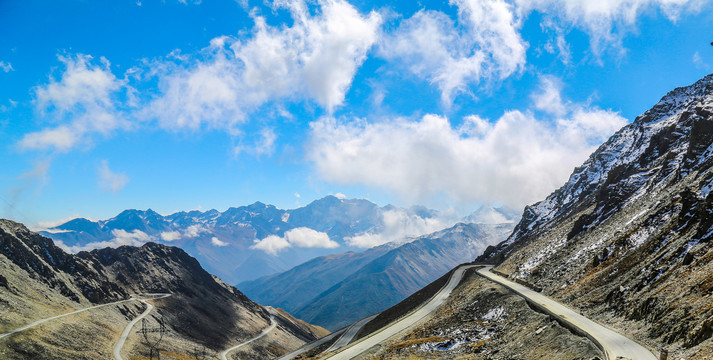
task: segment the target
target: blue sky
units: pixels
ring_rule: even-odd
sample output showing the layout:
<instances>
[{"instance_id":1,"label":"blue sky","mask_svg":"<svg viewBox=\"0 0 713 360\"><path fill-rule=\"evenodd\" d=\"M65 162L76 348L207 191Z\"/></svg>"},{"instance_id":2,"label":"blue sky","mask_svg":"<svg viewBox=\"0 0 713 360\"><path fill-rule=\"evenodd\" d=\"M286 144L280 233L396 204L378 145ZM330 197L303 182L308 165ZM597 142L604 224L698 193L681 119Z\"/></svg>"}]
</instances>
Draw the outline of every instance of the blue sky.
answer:
<instances>
[{"instance_id":1,"label":"blue sky","mask_svg":"<svg viewBox=\"0 0 713 360\"><path fill-rule=\"evenodd\" d=\"M291 209L331 193L406 206L417 204L467 213L484 202L520 207L541 199L560 185L600 142L650 107L670 89L691 83L713 71L713 14L710 2L691 0L636 0L591 2L583 0L467 0L414 2L278 1L27 1L0 1L0 156L3 168L0 178L0 216L36 226L70 217L109 218L125 208L151 208L164 214L188 209L223 209L259 201Z\"/></svg>"}]
</instances>

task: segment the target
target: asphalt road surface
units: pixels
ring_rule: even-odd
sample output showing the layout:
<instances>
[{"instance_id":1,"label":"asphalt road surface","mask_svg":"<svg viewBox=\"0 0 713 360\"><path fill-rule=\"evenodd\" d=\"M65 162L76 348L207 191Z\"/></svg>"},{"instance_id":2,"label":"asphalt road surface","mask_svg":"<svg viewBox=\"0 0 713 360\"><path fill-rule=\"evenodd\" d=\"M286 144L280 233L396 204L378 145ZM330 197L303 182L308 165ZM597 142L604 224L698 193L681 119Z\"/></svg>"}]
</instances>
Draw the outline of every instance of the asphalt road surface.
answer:
<instances>
[{"instance_id":1,"label":"asphalt road surface","mask_svg":"<svg viewBox=\"0 0 713 360\"><path fill-rule=\"evenodd\" d=\"M120 353L123 346L134 325L139 321L148 315L152 310L154 306L143 299L137 299L148 306L145 311L130 322L124 330L117 344L114 349L113 353L115 360L124 360ZM144 294L142 295L154 299L158 299L167 297L172 295L170 294Z\"/></svg>"},{"instance_id":2,"label":"asphalt road surface","mask_svg":"<svg viewBox=\"0 0 713 360\"><path fill-rule=\"evenodd\" d=\"M222 360L228 360L227 355L230 352L248 344L256 340L257 340L266 335L275 328L277 324L274 319L274 315L270 315L271 325L257 336L251 339L239 344L224 351L220 355Z\"/></svg>"},{"instance_id":3,"label":"asphalt road surface","mask_svg":"<svg viewBox=\"0 0 713 360\"><path fill-rule=\"evenodd\" d=\"M308 351L313 349L331 340L335 337L340 335L344 333L346 327L342 329L334 332L326 336L307 344L300 348L290 353L286 354L276 360L287 360L292 359L297 356Z\"/></svg>"},{"instance_id":4,"label":"asphalt road surface","mask_svg":"<svg viewBox=\"0 0 713 360\"><path fill-rule=\"evenodd\" d=\"M114 305L136 300L132 298L133 299L123 300L119 301L100 305L89 307L64 314L54 316L36 321L32 323L16 329L0 334L0 339L5 337L22 331L52 320L68 316L87 311L99 308Z\"/></svg>"},{"instance_id":5,"label":"asphalt road surface","mask_svg":"<svg viewBox=\"0 0 713 360\"><path fill-rule=\"evenodd\" d=\"M344 334L333 344L324 352L331 352L339 349L348 345L356 335L363 326L376 317L379 313L372 315L358 321L349 326Z\"/></svg>"},{"instance_id":6,"label":"asphalt road surface","mask_svg":"<svg viewBox=\"0 0 713 360\"><path fill-rule=\"evenodd\" d=\"M581 315L577 312L558 302L527 287L511 281L490 271L493 266L485 266L476 272L482 276L509 288L517 293L542 307L552 315L568 323L586 333L595 341L601 345L606 353L607 358L612 360L620 358L642 360L657 360L657 357L644 347L632 340Z\"/></svg>"},{"instance_id":7,"label":"asphalt road surface","mask_svg":"<svg viewBox=\"0 0 713 360\"><path fill-rule=\"evenodd\" d=\"M408 328L428 315L445 302L445 301L460 282L466 270L476 265L466 265L458 268L452 275L448 283L427 303L417 310L390 325L367 337L358 341L350 346L346 347L341 351L328 358L334 360L352 359L376 345L381 343L400 332Z\"/></svg>"}]
</instances>

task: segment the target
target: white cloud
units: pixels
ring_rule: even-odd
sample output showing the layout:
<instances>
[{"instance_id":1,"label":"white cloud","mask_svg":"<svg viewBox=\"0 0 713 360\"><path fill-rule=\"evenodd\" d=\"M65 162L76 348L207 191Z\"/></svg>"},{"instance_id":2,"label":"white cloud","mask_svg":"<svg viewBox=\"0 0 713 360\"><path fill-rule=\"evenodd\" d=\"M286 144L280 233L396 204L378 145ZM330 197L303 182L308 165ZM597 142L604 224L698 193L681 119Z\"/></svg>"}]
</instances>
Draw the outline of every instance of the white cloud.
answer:
<instances>
[{"instance_id":1,"label":"white cloud","mask_svg":"<svg viewBox=\"0 0 713 360\"><path fill-rule=\"evenodd\" d=\"M178 56L179 62L154 64L159 81L160 95L151 104L145 115L159 119L161 126L174 130L187 129L195 130L203 127L228 130L233 134L239 134L238 125L246 120L246 114L268 102L283 99L312 99L329 111L342 104L356 71L366 58L367 52L376 41L381 16L374 12L364 16L345 0L320 0L317 13L312 14L302 0L276 2L274 6L288 8L293 20L292 26L271 27L264 18L253 14L255 25L251 38L240 40L230 37L215 37L208 48L204 49L204 59L186 67L184 57ZM256 152L269 152L272 148L270 132L263 132L263 146L256 147Z\"/></svg>"},{"instance_id":2,"label":"white cloud","mask_svg":"<svg viewBox=\"0 0 713 360\"><path fill-rule=\"evenodd\" d=\"M93 64L91 56L79 54L75 58L59 56L60 61L64 63L66 69L59 80L53 79L46 85L35 89L35 102L38 110L43 116L65 124L26 134L19 143L20 148L24 150L54 150L62 152L68 151L90 135L94 133L106 135L119 128L128 128L129 124L121 118L113 102L113 96L125 87L125 83L111 74L109 61L101 57L99 65Z\"/></svg>"},{"instance_id":3,"label":"white cloud","mask_svg":"<svg viewBox=\"0 0 713 360\"><path fill-rule=\"evenodd\" d=\"M209 230L199 224L195 224L190 226L183 230L183 232L176 230L163 232L159 235L161 239L168 242L174 241L182 239L191 239L199 237L203 233L209 232Z\"/></svg>"},{"instance_id":4,"label":"white cloud","mask_svg":"<svg viewBox=\"0 0 713 360\"><path fill-rule=\"evenodd\" d=\"M0 62L0 70L1 70L7 73L7 72L14 71L14 69L11 64L12 63L1 61Z\"/></svg>"},{"instance_id":5,"label":"white cloud","mask_svg":"<svg viewBox=\"0 0 713 360\"><path fill-rule=\"evenodd\" d=\"M457 216L449 213L431 217L422 217L415 213L400 209L396 209L381 212L383 227L377 232L364 233L356 236L345 239L346 243L351 246L363 248L368 248L394 241L400 242L446 228L455 224L458 220Z\"/></svg>"},{"instance_id":6,"label":"white cloud","mask_svg":"<svg viewBox=\"0 0 713 360\"><path fill-rule=\"evenodd\" d=\"M549 38L543 48L548 54L557 54L559 58L564 65L570 65L572 59L571 49L565 38L566 32L562 27L551 19L545 19L541 22L540 26L542 30ZM537 49L538 53L541 49Z\"/></svg>"},{"instance_id":7,"label":"white cloud","mask_svg":"<svg viewBox=\"0 0 713 360\"><path fill-rule=\"evenodd\" d=\"M178 63L156 63L151 66L157 69L160 96L152 101L145 110L145 115L156 119L163 128L173 130L199 130L203 127L214 129L226 129L233 133L237 133L237 125L245 120L244 108L253 96L242 85L238 76L240 66L231 59L232 55L222 46L216 46L213 40L211 46L204 50L208 54L209 60L196 63L188 68L184 67L187 59L178 58Z\"/></svg>"},{"instance_id":8,"label":"white cloud","mask_svg":"<svg viewBox=\"0 0 713 360\"><path fill-rule=\"evenodd\" d=\"M401 118L388 122L370 123L362 120L345 123L326 117L312 123L311 142L308 146L308 156L323 179L340 184L362 184L391 190L406 200L422 202L443 196L462 203L475 202L498 203L518 208L543 198L566 180L575 166L580 165L598 145L627 122L615 112L568 103L566 116L549 119L538 119L530 112L508 111L496 121L488 123L476 116L465 118L465 125L455 128L444 116L426 115L416 122Z\"/></svg>"},{"instance_id":9,"label":"white cloud","mask_svg":"<svg viewBox=\"0 0 713 360\"><path fill-rule=\"evenodd\" d=\"M273 154L275 147L275 141L277 140L277 136L272 128L265 128L260 131L258 136L253 145L254 146L245 146L241 145L237 146L234 150L235 155L245 152L253 155L258 157L265 155L269 156Z\"/></svg>"},{"instance_id":10,"label":"white cloud","mask_svg":"<svg viewBox=\"0 0 713 360\"><path fill-rule=\"evenodd\" d=\"M283 237L271 235L261 240L255 240L251 248L265 251L270 254L275 255L282 250L293 246L307 248L336 248L340 245L329 238L328 234L304 227L300 227L286 231Z\"/></svg>"},{"instance_id":11,"label":"white cloud","mask_svg":"<svg viewBox=\"0 0 713 360\"><path fill-rule=\"evenodd\" d=\"M215 246L222 247L230 245L226 242L220 240L216 237L212 237L211 240L211 244Z\"/></svg>"},{"instance_id":12,"label":"white cloud","mask_svg":"<svg viewBox=\"0 0 713 360\"><path fill-rule=\"evenodd\" d=\"M334 194L335 197L339 199L345 199L348 197L345 194L341 193L338 193Z\"/></svg>"},{"instance_id":13,"label":"white cloud","mask_svg":"<svg viewBox=\"0 0 713 360\"><path fill-rule=\"evenodd\" d=\"M710 66L704 61L702 57L698 51L697 51L693 54L692 61L693 63L696 67L700 69L709 70Z\"/></svg>"},{"instance_id":14,"label":"white cloud","mask_svg":"<svg viewBox=\"0 0 713 360\"><path fill-rule=\"evenodd\" d=\"M75 129L63 125L52 129L47 129L25 135L19 144L22 149L44 150L53 148L61 152L65 152L72 148L79 140L80 136Z\"/></svg>"},{"instance_id":15,"label":"white cloud","mask_svg":"<svg viewBox=\"0 0 713 360\"><path fill-rule=\"evenodd\" d=\"M454 23L448 16L440 12L423 10L402 22L395 32L385 37L380 46L380 54L386 58L404 65L414 74L427 80L436 85L441 92L442 103L449 105L458 93L468 92L470 84L477 84L484 80L489 81L505 79L525 66L527 45L519 34L521 22L515 15L513 6L503 0L452 0L450 4L458 6L458 25Z\"/></svg>"},{"instance_id":16,"label":"white cloud","mask_svg":"<svg viewBox=\"0 0 713 360\"><path fill-rule=\"evenodd\" d=\"M315 248L334 248L339 247L339 244L331 240L327 234L305 227L301 227L287 231L284 236L291 244L298 247Z\"/></svg>"},{"instance_id":17,"label":"white cloud","mask_svg":"<svg viewBox=\"0 0 713 360\"><path fill-rule=\"evenodd\" d=\"M184 238L197 238L202 233L210 231L201 225L195 224L197 225L192 225L185 229L183 235Z\"/></svg>"},{"instance_id":18,"label":"white cloud","mask_svg":"<svg viewBox=\"0 0 713 360\"><path fill-rule=\"evenodd\" d=\"M150 241L151 237L142 231L138 230L134 230L130 232L120 229L111 230L114 237L113 241L115 241L121 244L127 245L144 243Z\"/></svg>"},{"instance_id":19,"label":"white cloud","mask_svg":"<svg viewBox=\"0 0 713 360\"><path fill-rule=\"evenodd\" d=\"M273 129L267 128L260 131L260 140L255 147L255 153L258 155L271 155L274 150L275 141L277 137Z\"/></svg>"},{"instance_id":20,"label":"white cloud","mask_svg":"<svg viewBox=\"0 0 713 360\"><path fill-rule=\"evenodd\" d=\"M561 93L562 85L560 80L550 76L542 76L540 80L539 92L534 94L533 95L534 105L536 109L541 110L553 115L560 116L564 115L567 110L565 105L561 97Z\"/></svg>"},{"instance_id":21,"label":"white cloud","mask_svg":"<svg viewBox=\"0 0 713 360\"><path fill-rule=\"evenodd\" d=\"M160 234L161 240L169 242L179 240L181 237L181 233L178 231L168 231L167 232L163 232Z\"/></svg>"},{"instance_id":22,"label":"white cloud","mask_svg":"<svg viewBox=\"0 0 713 360\"><path fill-rule=\"evenodd\" d=\"M61 241L55 240L55 244L59 247L68 252L75 253L82 251L90 251L95 249L108 248L106 247L116 248L122 246L140 246L147 242L152 240L152 237L145 233L139 230L134 230L130 232L120 229L112 230L113 239L108 241L96 242L90 243L83 246L67 246Z\"/></svg>"},{"instance_id":23,"label":"white cloud","mask_svg":"<svg viewBox=\"0 0 713 360\"><path fill-rule=\"evenodd\" d=\"M249 248L261 250L272 255L277 255L278 252L291 246L291 245L285 238L274 235L271 235L261 240L255 240L255 243Z\"/></svg>"},{"instance_id":24,"label":"white cloud","mask_svg":"<svg viewBox=\"0 0 713 360\"><path fill-rule=\"evenodd\" d=\"M130 180L124 173L116 173L111 171L106 160L103 160L100 165L98 169L98 178L99 186L102 190L110 192L116 193L122 190Z\"/></svg>"},{"instance_id":25,"label":"white cloud","mask_svg":"<svg viewBox=\"0 0 713 360\"><path fill-rule=\"evenodd\" d=\"M538 11L549 17L546 21L553 25L568 28L577 28L586 32L590 37L590 43L593 53L597 56L601 55L607 48L611 47L623 52L622 40L625 35L635 29L637 19L648 10L659 10L672 21L677 21L685 11L699 11L704 2L697 0L603 0L599 1L581 0L515 0L516 8L524 15L531 11Z\"/></svg>"},{"instance_id":26,"label":"white cloud","mask_svg":"<svg viewBox=\"0 0 713 360\"><path fill-rule=\"evenodd\" d=\"M301 0L275 2L276 5L288 8L295 23L291 28L276 29L267 25L264 18L256 17L256 35L252 40L243 44L232 45L237 57L245 64L245 80L251 87L259 89L270 89L278 94L287 89L299 90L303 88L320 104L330 111L341 104L357 69L366 58L366 53L376 41L378 29L381 23L381 15L373 12L364 17L348 2L340 0L318 0L321 14L311 15L307 5Z\"/></svg>"}]
</instances>

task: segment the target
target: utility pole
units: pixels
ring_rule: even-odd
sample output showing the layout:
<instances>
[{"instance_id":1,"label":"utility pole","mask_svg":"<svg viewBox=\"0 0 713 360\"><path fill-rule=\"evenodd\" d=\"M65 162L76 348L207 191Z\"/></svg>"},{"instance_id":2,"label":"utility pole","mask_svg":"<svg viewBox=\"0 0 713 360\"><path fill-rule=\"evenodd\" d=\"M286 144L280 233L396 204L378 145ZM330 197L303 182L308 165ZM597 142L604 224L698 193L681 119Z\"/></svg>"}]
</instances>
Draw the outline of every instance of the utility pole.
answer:
<instances>
[{"instance_id":1,"label":"utility pole","mask_svg":"<svg viewBox=\"0 0 713 360\"><path fill-rule=\"evenodd\" d=\"M159 325L158 328L149 326L148 321L144 318L142 321L142 326L140 332L143 336L146 344L149 349L149 359L152 360L154 359L154 354L156 354L156 359L160 360L160 350L159 346L161 342L166 331L166 327L162 321L158 321ZM154 341L149 339L149 335L154 333L157 333L159 338Z\"/></svg>"}]
</instances>

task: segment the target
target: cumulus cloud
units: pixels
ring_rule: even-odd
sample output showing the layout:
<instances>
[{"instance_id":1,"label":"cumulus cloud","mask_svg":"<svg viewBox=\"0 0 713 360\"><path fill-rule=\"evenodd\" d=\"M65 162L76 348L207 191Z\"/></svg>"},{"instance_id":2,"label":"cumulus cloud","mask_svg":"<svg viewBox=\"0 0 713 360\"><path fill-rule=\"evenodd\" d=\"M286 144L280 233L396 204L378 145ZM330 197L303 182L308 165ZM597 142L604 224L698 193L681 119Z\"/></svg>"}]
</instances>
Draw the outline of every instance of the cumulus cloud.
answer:
<instances>
[{"instance_id":1,"label":"cumulus cloud","mask_svg":"<svg viewBox=\"0 0 713 360\"><path fill-rule=\"evenodd\" d=\"M108 161L103 160L100 165L98 169L98 177L99 187L104 191L116 193L122 190L126 185L130 181L127 175L123 173L115 173L109 168Z\"/></svg>"},{"instance_id":2,"label":"cumulus cloud","mask_svg":"<svg viewBox=\"0 0 713 360\"><path fill-rule=\"evenodd\" d=\"M287 8L291 13L293 26L272 27L263 17L253 14L255 25L250 38L242 40L224 36L213 39L209 47L204 50L203 58L187 66L185 57L177 56L179 62L155 64L159 84L160 96L153 100L146 115L157 118L163 127L173 129L198 129L202 127L226 129L237 135L239 124L245 121L247 113L270 101L303 96L316 102L330 111L342 103L356 71L366 58L367 52L376 41L381 16L376 11L364 16L348 2L340 0L319 0L318 11L313 15L302 0L276 2L274 6ZM262 132L265 147L256 147L257 153L271 151L275 133Z\"/></svg>"},{"instance_id":3,"label":"cumulus cloud","mask_svg":"<svg viewBox=\"0 0 713 360\"><path fill-rule=\"evenodd\" d=\"M336 248L340 245L329 238L328 234L304 227L300 227L286 231L283 237L271 235L261 240L255 240L251 248L265 251L270 254L275 255L282 250L293 246L307 248Z\"/></svg>"},{"instance_id":4,"label":"cumulus cloud","mask_svg":"<svg viewBox=\"0 0 713 360\"><path fill-rule=\"evenodd\" d=\"M106 135L119 128L128 128L128 123L120 117L113 100L114 96L125 87L125 83L114 76L110 69L109 61L102 57L97 65L91 56L79 54L75 57L58 57L66 68L59 80L51 78L50 83L35 89L35 102L37 111L56 122L64 122L60 126L26 134L18 144L22 150L52 150L66 152L94 133Z\"/></svg>"},{"instance_id":5,"label":"cumulus cloud","mask_svg":"<svg viewBox=\"0 0 713 360\"><path fill-rule=\"evenodd\" d=\"M218 247L224 247L229 245L228 243L220 240L216 237L212 237L211 240L211 244Z\"/></svg>"},{"instance_id":6,"label":"cumulus cloud","mask_svg":"<svg viewBox=\"0 0 713 360\"><path fill-rule=\"evenodd\" d=\"M412 238L431 233L446 228L455 224L459 220L455 214L440 214L436 216L425 217L413 212L402 209L386 210L381 213L383 226L378 231L365 233L345 239L346 243L351 246L362 248L369 248L394 241L399 242L407 241Z\"/></svg>"},{"instance_id":7,"label":"cumulus cloud","mask_svg":"<svg viewBox=\"0 0 713 360\"><path fill-rule=\"evenodd\" d=\"M625 119L613 112L576 104L566 104L567 112L563 116L541 119L529 112L508 111L495 121L489 122L477 116L467 117L462 126L454 127L444 116L426 115L416 121L400 118L387 122L372 123L361 120L346 123L327 117L311 123L311 142L308 148L308 156L324 179L341 184L361 184L388 189L411 201L427 201L436 197L445 196L456 201L498 203L518 208L542 198L566 181L575 166L580 165L598 145L626 123Z\"/></svg>"},{"instance_id":8,"label":"cumulus cloud","mask_svg":"<svg viewBox=\"0 0 713 360\"><path fill-rule=\"evenodd\" d=\"M249 248L261 250L273 255L277 255L278 252L291 246L288 240L285 238L274 235L270 235L265 238L261 240L255 240L255 243Z\"/></svg>"},{"instance_id":9,"label":"cumulus cloud","mask_svg":"<svg viewBox=\"0 0 713 360\"><path fill-rule=\"evenodd\" d=\"M379 53L385 58L406 66L412 73L429 81L439 87L443 104L449 104L458 93L467 92L470 85L480 83L482 79L487 81L503 79L522 69L526 61L526 45L519 32L522 23L516 16L513 6L503 0L452 0L451 4L458 7L458 24L454 23L446 14L437 11L421 10L412 17L403 21L393 33L386 36L379 46Z\"/></svg>"},{"instance_id":10,"label":"cumulus cloud","mask_svg":"<svg viewBox=\"0 0 713 360\"><path fill-rule=\"evenodd\" d=\"M108 248L106 247L116 248L122 246L140 246L147 242L152 240L152 237L140 230L134 230L130 232L120 229L112 230L113 239L108 241L96 242L91 243L81 246L68 246L61 241L55 240L55 244L59 247L68 252L75 253L82 251L90 251L95 249Z\"/></svg>"},{"instance_id":11,"label":"cumulus cloud","mask_svg":"<svg viewBox=\"0 0 713 360\"><path fill-rule=\"evenodd\" d=\"M170 242L173 241L179 240L181 237L181 233L178 231L169 231L167 232L163 232L160 234L160 238L164 241Z\"/></svg>"},{"instance_id":12,"label":"cumulus cloud","mask_svg":"<svg viewBox=\"0 0 713 360\"><path fill-rule=\"evenodd\" d=\"M600 56L606 48L611 47L623 51L622 40L625 35L634 30L639 17L647 10L659 10L672 21L676 21L687 11L698 11L704 3L698 0L606 0L600 1L578 0L515 0L516 7L523 15L531 11L538 11L545 15L550 24L558 27L577 28L589 34L591 49L595 55Z\"/></svg>"}]
</instances>

